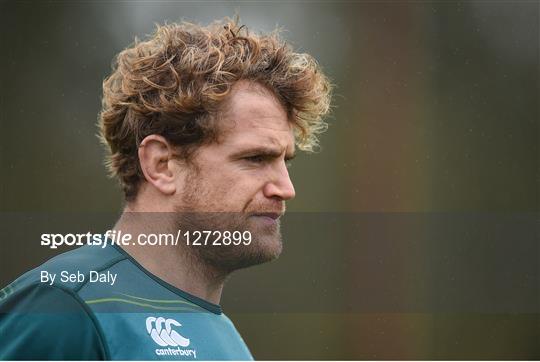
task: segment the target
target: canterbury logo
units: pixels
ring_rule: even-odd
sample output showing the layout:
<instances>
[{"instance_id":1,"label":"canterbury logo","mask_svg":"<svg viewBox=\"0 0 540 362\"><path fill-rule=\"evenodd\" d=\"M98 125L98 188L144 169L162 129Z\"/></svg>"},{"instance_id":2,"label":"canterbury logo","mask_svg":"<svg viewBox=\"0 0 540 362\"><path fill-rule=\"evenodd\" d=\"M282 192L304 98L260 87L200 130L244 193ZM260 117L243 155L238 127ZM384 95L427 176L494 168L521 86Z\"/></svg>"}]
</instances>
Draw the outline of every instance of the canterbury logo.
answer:
<instances>
[{"instance_id":1,"label":"canterbury logo","mask_svg":"<svg viewBox=\"0 0 540 362\"><path fill-rule=\"evenodd\" d=\"M184 337L174 330L173 331L172 326L180 327L182 325L174 319L166 319L162 317L148 317L146 320L146 327L147 331L154 341L161 346L170 346L174 347L177 346L186 347L190 344L190 340Z\"/></svg>"}]
</instances>

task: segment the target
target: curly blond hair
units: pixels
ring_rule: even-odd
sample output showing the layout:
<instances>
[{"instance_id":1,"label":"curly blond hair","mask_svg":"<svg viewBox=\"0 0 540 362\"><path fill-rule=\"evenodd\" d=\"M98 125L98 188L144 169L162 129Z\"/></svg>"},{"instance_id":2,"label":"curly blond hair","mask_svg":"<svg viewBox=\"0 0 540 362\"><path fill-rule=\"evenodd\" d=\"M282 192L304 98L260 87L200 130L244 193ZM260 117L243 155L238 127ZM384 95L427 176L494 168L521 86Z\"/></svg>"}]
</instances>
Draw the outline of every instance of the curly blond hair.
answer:
<instances>
[{"instance_id":1,"label":"curly blond hair","mask_svg":"<svg viewBox=\"0 0 540 362\"><path fill-rule=\"evenodd\" d=\"M240 80L249 80L259 83L269 89L283 105L295 129L296 143L301 150L312 151L318 142L317 135L324 131L327 125L321 118L329 112L331 84L311 55L294 52L288 44L281 39L277 30L268 34L252 34L236 20L226 18L205 27L185 22L158 26L154 34L146 41L135 41L134 45L120 52L113 63L112 74L103 81L102 111L99 118L100 138L108 150L106 164L111 175L119 178L127 201L135 199L140 182L144 179L138 159L138 148L142 140L150 134L158 134L180 148L182 157L187 160L194 150L203 144L215 141L219 135L218 110L234 84Z\"/></svg>"}]
</instances>

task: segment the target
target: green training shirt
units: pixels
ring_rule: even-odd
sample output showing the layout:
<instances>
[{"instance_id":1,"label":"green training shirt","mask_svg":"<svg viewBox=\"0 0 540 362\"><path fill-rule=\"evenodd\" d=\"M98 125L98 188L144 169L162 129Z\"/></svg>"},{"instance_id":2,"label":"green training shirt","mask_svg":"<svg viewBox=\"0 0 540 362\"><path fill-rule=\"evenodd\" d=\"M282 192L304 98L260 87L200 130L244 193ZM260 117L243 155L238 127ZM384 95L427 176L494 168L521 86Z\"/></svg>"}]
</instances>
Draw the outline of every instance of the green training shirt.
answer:
<instances>
[{"instance_id":1,"label":"green training shirt","mask_svg":"<svg viewBox=\"0 0 540 362\"><path fill-rule=\"evenodd\" d=\"M118 246L84 246L57 256L35 269L28 272L0 291L0 359L52 360L253 360L252 355L231 321L222 312L221 307L187 293L161 280L145 269Z\"/></svg>"}]
</instances>

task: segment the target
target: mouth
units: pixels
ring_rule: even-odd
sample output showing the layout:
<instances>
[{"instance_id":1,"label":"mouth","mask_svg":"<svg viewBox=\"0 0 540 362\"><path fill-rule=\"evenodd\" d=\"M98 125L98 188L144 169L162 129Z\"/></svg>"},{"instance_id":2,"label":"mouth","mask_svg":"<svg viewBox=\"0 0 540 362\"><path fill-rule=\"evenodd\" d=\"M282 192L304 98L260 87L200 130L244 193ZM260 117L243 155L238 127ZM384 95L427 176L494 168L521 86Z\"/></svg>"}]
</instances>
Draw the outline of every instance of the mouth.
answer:
<instances>
[{"instance_id":1,"label":"mouth","mask_svg":"<svg viewBox=\"0 0 540 362\"><path fill-rule=\"evenodd\" d=\"M252 213L249 217L260 221L266 224L273 225L277 224L279 220L279 219L282 215L282 213L274 212L262 212L258 213Z\"/></svg>"},{"instance_id":2,"label":"mouth","mask_svg":"<svg viewBox=\"0 0 540 362\"><path fill-rule=\"evenodd\" d=\"M269 218L273 220L278 220L282 215L282 213L274 212L263 212L259 213L254 213L249 216L262 217L264 217Z\"/></svg>"}]
</instances>

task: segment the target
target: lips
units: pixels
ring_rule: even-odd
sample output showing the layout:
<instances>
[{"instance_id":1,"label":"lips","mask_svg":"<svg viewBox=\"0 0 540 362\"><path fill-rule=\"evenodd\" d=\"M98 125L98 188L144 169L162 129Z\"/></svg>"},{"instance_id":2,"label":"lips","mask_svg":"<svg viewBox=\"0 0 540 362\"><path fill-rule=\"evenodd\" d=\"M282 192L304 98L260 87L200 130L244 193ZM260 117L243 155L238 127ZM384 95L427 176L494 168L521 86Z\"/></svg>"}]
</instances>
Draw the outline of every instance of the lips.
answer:
<instances>
[{"instance_id":1,"label":"lips","mask_svg":"<svg viewBox=\"0 0 540 362\"><path fill-rule=\"evenodd\" d=\"M267 217L272 219L275 220L279 219L282 215L284 213L278 212L262 212L258 213L253 213L249 216Z\"/></svg>"}]
</instances>

